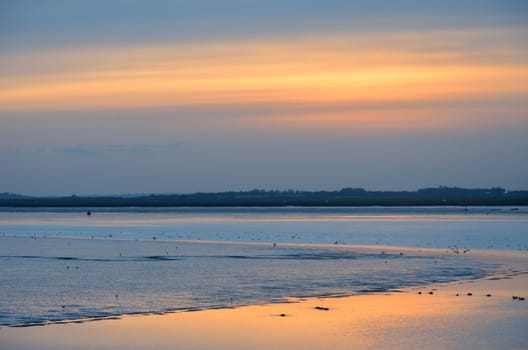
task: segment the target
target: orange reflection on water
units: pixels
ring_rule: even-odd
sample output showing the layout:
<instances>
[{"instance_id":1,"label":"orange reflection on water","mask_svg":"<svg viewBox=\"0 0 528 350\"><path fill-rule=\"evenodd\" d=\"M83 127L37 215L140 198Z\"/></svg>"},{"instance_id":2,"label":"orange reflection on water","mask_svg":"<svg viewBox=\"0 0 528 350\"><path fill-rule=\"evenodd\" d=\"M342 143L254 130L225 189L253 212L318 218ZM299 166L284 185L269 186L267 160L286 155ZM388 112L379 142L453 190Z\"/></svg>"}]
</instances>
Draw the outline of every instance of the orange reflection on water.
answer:
<instances>
[{"instance_id":1,"label":"orange reflection on water","mask_svg":"<svg viewBox=\"0 0 528 350\"><path fill-rule=\"evenodd\" d=\"M322 300L313 299L298 303L243 307L236 309L226 309L147 316L135 316L116 321L111 320L86 323L81 325L74 324L29 328L20 331L30 333L35 345L55 344L56 349L79 348L80 343L84 346L107 349L144 349L148 348L165 349L179 348L184 349L319 349L372 348L378 346L380 341L384 341L384 334L401 330L403 335L410 332L422 322L429 325L439 317L462 312L467 308L462 301L453 303L452 296L449 300L439 296L423 295L419 297L411 293L398 295L374 295ZM318 305L329 310L317 310ZM19 330L9 330L15 333Z\"/></svg>"},{"instance_id":2,"label":"orange reflection on water","mask_svg":"<svg viewBox=\"0 0 528 350\"><path fill-rule=\"evenodd\" d=\"M78 324L60 324L38 327L1 329L0 342L8 348L41 349L285 349L389 349L430 348L439 349L472 348L482 343L488 348L514 348L520 344L528 344L522 320L528 320L528 310L522 302L512 302L511 294L522 295L527 292L528 275L524 273L527 256L521 252L496 252L492 254L482 252L480 258L488 262L514 263L519 273L498 278L461 283L409 289L401 293L363 295L343 298L296 300L287 304L279 304L145 316L131 316L118 320L108 320ZM509 336L503 336L499 331L505 332Z\"/></svg>"}]
</instances>

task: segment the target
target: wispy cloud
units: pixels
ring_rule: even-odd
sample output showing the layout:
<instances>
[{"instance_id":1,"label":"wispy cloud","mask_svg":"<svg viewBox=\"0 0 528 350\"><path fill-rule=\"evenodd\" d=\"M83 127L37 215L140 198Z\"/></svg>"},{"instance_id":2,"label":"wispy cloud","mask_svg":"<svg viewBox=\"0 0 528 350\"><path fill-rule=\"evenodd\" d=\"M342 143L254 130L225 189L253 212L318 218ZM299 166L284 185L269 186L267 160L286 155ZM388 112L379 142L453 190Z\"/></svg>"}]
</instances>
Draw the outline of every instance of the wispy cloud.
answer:
<instances>
[{"instance_id":1,"label":"wispy cloud","mask_svg":"<svg viewBox=\"0 0 528 350\"><path fill-rule=\"evenodd\" d=\"M69 155L82 156L92 156L104 154L114 154L118 153L136 155L150 155L158 152L162 152L179 148L184 144L180 142L171 142L173 143L153 144L122 144L100 145L75 145L53 149L55 152Z\"/></svg>"},{"instance_id":2,"label":"wispy cloud","mask_svg":"<svg viewBox=\"0 0 528 350\"><path fill-rule=\"evenodd\" d=\"M38 54L40 65L51 69L34 74L23 71L0 82L0 110L54 110L138 107L204 107L273 104L287 104L293 106L313 106L349 103L375 103L381 105L391 103L413 102L434 103L440 100L462 100L480 96L484 98L494 98L527 93L528 66L521 58L526 56L526 48L518 46L516 41L503 40L527 30L511 28L502 30L497 34L490 30L436 31L421 33L386 33L340 34L285 38L280 40L210 42L205 44L158 45L121 48L102 48L78 52L69 50L53 55ZM71 67L68 71L55 71L57 56ZM92 62L100 62L104 59L104 68Z\"/></svg>"},{"instance_id":3,"label":"wispy cloud","mask_svg":"<svg viewBox=\"0 0 528 350\"><path fill-rule=\"evenodd\" d=\"M85 146L75 145L77 146L64 147L55 149L57 153L63 153L68 155L83 156L93 156L97 154L98 152L94 148L90 148Z\"/></svg>"},{"instance_id":4,"label":"wispy cloud","mask_svg":"<svg viewBox=\"0 0 528 350\"><path fill-rule=\"evenodd\" d=\"M101 149L102 151L110 153L124 153L142 155L147 155L152 154L157 152L161 152L174 149L183 146L183 142L171 142L173 143L157 144L115 144L104 146Z\"/></svg>"}]
</instances>

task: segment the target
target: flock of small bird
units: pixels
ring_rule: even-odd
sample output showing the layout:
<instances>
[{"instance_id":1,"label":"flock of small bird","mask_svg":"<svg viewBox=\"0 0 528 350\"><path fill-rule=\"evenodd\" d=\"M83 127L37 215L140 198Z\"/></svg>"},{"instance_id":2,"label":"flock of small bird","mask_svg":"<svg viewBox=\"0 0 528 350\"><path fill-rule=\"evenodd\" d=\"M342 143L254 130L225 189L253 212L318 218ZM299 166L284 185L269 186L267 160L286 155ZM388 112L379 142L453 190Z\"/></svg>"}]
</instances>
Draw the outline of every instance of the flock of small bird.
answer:
<instances>
[{"instance_id":1,"label":"flock of small bird","mask_svg":"<svg viewBox=\"0 0 528 350\"><path fill-rule=\"evenodd\" d=\"M523 301L525 301L525 297L517 296L512 296L512 300ZM473 293L469 292L465 294L468 296L473 296ZM428 292L429 295L433 295L434 293L434 291L432 290ZM488 294L484 295L487 297L491 297L492 295L488 293ZM418 291L418 294L421 295L422 293L422 291ZM460 296L460 294L458 293L456 293L455 296Z\"/></svg>"},{"instance_id":2,"label":"flock of small bird","mask_svg":"<svg viewBox=\"0 0 528 350\"><path fill-rule=\"evenodd\" d=\"M316 310L324 311L328 311L330 310L328 307L316 306L313 308ZM516 296L512 296L513 301L514 300L521 301L525 301L525 297ZM435 289L428 292L429 295L433 295ZM465 294L468 296L473 296L473 293L469 292ZM282 313L278 315L281 317L283 317L287 316L286 314ZM487 297L491 297L492 295L488 293L488 294L484 295ZM421 295L423 291L419 291L418 294ZM461 294L457 293L456 292L456 296L458 296Z\"/></svg>"},{"instance_id":3,"label":"flock of small bird","mask_svg":"<svg viewBox=\"0 0 528 350\"><path fill-rule=\"evenodd\" d=\"M446 250L446 254L447 253L451 252L457 254L463 253L463 254L471 252L470 251L470 249L468 248L461 249L456 246L448 246L449 250Z\"/></svg>"}]
</instances>

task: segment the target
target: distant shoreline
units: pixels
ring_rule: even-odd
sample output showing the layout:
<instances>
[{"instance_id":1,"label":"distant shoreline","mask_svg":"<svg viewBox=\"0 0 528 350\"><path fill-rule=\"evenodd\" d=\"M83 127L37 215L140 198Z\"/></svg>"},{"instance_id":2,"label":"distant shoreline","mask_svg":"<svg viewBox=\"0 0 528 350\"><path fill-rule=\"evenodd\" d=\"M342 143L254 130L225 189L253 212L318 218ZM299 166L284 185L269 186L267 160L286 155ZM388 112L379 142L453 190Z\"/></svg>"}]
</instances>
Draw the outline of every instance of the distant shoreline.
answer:
<instances>
[{"instance_id":1,"label":"distant shoreline","mask_svg":"<svg viewBox=\"0 0 528 350\"><path fill-rule=\"evenodd\" d=\"M185 207L207 208L238 207L260 207L277 208L294 206L295 207L374 207L378 206L383 207L414 207L418 206L441 207L460 206L458 207L475 206L528 206L528 200L518 201L451 201L444 203L432 201L411 201L407 202L395 201L374 201L370 202L364 201L320 202L302 202L298 201L285 203L275 202L263 202L259 201L251 202L242 201L220 202L183 202L165 201L153 203L140 201L92 201L88 200L84 201L69 202L42 200L25 201L0 201L0 207L9 208L107 208L122 208L133 207L156 208Z\"/></svg>"},{"instance_id":2,"label":"distant shoreline","mask_svg":"<svg viewBox=\"0 0 528 350\"><path fill-rule=\"evenodd\" d=\"M469 189L444 187L420 189L416 191L368 191L361 188L346 188L336 191L269 191L265 190L235 191L211 193L176 194L164 194L108 196L79 196L75 195L64 197L31 197L8 193L0 194L0 207L283 207L288 206L311 207L336 207L353 206L357 207L376 206L521 206L528 205L528 191L508 191L502 188L480 189Z\"/></svg>"}]
</instances>

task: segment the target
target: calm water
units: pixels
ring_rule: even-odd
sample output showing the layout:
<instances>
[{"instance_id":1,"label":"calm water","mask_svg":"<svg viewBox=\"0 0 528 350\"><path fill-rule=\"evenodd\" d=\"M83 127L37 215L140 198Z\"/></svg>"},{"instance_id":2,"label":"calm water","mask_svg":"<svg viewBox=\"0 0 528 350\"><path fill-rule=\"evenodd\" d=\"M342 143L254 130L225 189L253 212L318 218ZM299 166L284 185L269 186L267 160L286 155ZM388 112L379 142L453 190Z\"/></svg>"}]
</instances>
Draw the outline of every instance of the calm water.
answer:
<instances>
[{"instance_id":1,"label":"calm water","mask_svg":"<svg viewBox=\"0 0 528 350\"><path fill-rule=\"evenodd\" d=\"M92 216L86 216L86 209L56 209L0 210L0 325L28 324L128 314L221 307L280 301L292 297L347 295L464 279L478 278L500 270L502 266L486 265L468 257L462 249L528 250L528 207L470 208L436 208L243 208L199 209L189 208L92 210ZM377 245L412 248L403 250L388 250ZM421 248L442 248L438 251L425 253ZM373 249L359 249L351 245L370 245ZM460 248L460 255L452 252Z\"/></svg>"}]
</instances>

